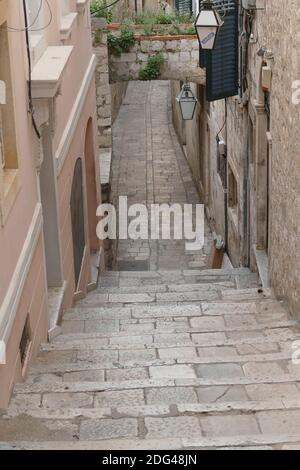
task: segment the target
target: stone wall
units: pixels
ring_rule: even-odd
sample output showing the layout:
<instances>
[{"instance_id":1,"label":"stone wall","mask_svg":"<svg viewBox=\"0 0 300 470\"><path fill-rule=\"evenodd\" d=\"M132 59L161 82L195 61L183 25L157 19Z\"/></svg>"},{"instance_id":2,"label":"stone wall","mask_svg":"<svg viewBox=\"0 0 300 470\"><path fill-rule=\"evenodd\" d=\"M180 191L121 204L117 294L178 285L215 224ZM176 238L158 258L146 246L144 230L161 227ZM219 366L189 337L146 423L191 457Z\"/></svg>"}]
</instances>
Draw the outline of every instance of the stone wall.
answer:
<instances>
[{"instance_id":1,"label":"stone wall","mask_svg":"<svg viewBox=\"0 0 300 470\"><path fill-rule=\"evenodd\" d=\"M208 117L206 122L206 113L202 112L199 130L193 123L193 131L186 141L192 140L187 149L188 161L195 160L198 150L194 132L200 133L200 162L204 146L205 162L202 178L207 180L202 190L207 206L207 211L213 227L225 238L225 219L224 190L218 170L217 145L216 136L225 141L227 146L227 165L229 189L228 221L228 249L231 260L235 266L250 265L253 270L267 268L269 275L268 281L274 288L277 295L288 299L292 311L299 316L300 306L299 282L300 276L300 200L299 196L300 178L299 126L300 122L300 104L292 103L293 87L300 78L300 42L298 4L296 0L274 0L270 2L262 2L266 9L256 11L253 21L252 30L253 36L248 48L247 90L242 99L235 97L219 101L211 104ZM269 96L270 115L268 117L266 96L261 85L262 66L269 66L272 71L272 84ZM266 266L260 266L261 254L264 254ZM195 176L198 179L198 169L192 165ZM207 123L208 146L206 141L205 122ZM175 115L174 123L178 130L178 119ZM299 102L299 93L294 96ZM231 207L235 198L237 203Z\"/></svg>"},{"instance_id":2,"label":"stone wall","mask_svg":"<svg viewBox=\"0 0 300 470\"><path fill-rule=\"evenodd\" d=\"M138 80L140 70L145 67L149 56L154 56L160 53L164 60L161 70L160 79L167 80L180 80L184 81L187 79L193 82L201 84L205 84L205 71L199 67L199 51L198 40L193 36L176 36L176 39L171 36L158 36L145 39L143 38L137 38L136 43L129 52L122 53L120 57L110 56L109 64L110 72L110 82L114 82Z\"/></svg>"}]
</instances>

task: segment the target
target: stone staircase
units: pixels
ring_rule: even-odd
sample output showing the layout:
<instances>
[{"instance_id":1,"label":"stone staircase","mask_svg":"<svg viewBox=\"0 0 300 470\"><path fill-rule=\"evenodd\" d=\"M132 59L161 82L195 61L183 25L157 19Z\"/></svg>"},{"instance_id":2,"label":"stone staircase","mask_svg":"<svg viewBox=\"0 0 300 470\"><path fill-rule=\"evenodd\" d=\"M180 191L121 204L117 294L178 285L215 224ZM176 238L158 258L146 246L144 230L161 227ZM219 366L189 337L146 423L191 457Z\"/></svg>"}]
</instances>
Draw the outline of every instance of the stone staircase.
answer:
<instances>
[{"instance_id":1,"label":"stone staircase","mask_svg":"<svg viewBox=\"0 0 300 470\"><path fill-rule=\"evenodd\" d=\"M274 299L272 291L258 288L256 276L246 269L227 270L200 270L153 272L109 272L102 275L99 288L64 314L60 335L50 344L43 344L37 362L31 367L26 383L17 385L9 409L0 417L0 449L204 449L300 449L300 366L292 364L293 342L300 340L300 331L297 323L291 320L284 305Z\"/></svg>"}]
</instances>

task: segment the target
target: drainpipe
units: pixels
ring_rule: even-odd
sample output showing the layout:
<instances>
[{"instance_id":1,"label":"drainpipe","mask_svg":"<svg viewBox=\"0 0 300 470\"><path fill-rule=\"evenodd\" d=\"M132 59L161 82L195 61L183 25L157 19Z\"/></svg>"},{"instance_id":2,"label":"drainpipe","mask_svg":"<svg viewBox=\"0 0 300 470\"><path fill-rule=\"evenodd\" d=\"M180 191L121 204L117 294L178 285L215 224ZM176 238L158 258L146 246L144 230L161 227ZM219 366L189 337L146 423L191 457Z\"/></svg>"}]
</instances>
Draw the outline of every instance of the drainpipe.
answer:
<instances>
[{"instance_id":1,"label":"drainpipe","mask_svg":"<svg viewBox=\"0 0 300 470\"><path fill-rule=\"evenodd\" d=\"M225 98L225 121L226 125L225 129L226 149L225 156L224 154L225 162L225 174L224 181L225 179L224 185L225 183L224 192L224 207L225 229L225 250L227 254L228 252L228 168L227 153L228 143L227 122L227 98Z\"/></svg>"}]
</instances>

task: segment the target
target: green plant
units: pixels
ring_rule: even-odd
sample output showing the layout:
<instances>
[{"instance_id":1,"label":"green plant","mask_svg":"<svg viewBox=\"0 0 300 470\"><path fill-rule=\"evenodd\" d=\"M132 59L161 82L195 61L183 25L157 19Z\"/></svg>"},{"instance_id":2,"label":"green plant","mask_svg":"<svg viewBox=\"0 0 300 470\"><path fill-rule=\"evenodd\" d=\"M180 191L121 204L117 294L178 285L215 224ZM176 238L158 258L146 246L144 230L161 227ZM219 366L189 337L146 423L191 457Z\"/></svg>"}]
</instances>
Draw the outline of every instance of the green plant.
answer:
<instances>
[{"instance_id":1,"label":"green plant","mask_svg":"<svg viewBox=\"0 0 300 470\"><path fill-rule=\"evenodd\" d=\"M92 0L91 2L90 9L91 13L94 17L101 18L105 18L107 22L107 23L111 23L113 14L111 9L107 7L107 0Z\"/></svg>"},{"instance_id":2,"label":"green plant","mask_svg":"<svg viewBox=\"0 0 300 470\"><path fill-rule=\"evenodd\" d=\"M94 31L93 44L95 47L99 46L100 42L101 44L101 39L102 33L100 29L97 29Z\"/></svg>"},{"instance_id":3,"label":"green plant","mask_svg":"<svg viewBox=\"0 0 300 470\"><path fill-rule=\"evenodd\" d=\"M193 23L193 17L190 13L186 12L182 12L176 11L169 13L165 13L160 9L147 9L143 11L138 13L134 17L134 23L137 24L163 24L165 25L177 23L178 24L186 24Z\"/></svg>"},{"instance_id":4,"label":"green plant","mask_svg":"<svg viewBox=\"0 0 300 470\"><path fill-rule=\"evenodd\" d=\"M133 28L127 24L123 24L120 29L120 35L118 36L110 32L108 35L108 46L109 52L117 57L120 57L121 53L129 51L134 44L135 43L134 32Z\"/></svg>"},{"instance_id":5,"label":"green plant","mask_svg":"<svg viewBox=\"0 0 300 470\"><path fill-rule=\"evenodd\" d=\"M154 80L159 78L161 72L161 68L163 64L164 60L162 54L157 54L157 55L149 57L146 66L139 71L139 79L145 81L150 80Z\"/></svg>"}]
</instances>

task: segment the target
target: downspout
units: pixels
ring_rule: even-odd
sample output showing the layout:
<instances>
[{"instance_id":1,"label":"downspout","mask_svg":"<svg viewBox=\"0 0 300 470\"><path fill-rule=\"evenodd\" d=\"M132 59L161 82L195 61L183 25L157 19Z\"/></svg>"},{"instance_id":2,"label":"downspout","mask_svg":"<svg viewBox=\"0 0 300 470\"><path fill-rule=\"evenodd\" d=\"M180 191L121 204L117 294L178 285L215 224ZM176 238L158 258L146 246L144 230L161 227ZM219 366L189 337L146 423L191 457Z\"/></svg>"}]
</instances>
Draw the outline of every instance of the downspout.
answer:
<instances>
[{"instance_id":1,"label":"downspout","mask_svg":"<svg viewBox=\"0 0 300 470\"><path fill-rule=\"evenodd\" d=\"M224 156L225 160L225 162L224 169L225 167L224 176L224 209L225 229L225 250L228 255L228 169L227 164L228 166L227 153L228 144L227 137L228 139L227 124L227 98L225 98L225 121L226 125L225 129L225 133L226 151Z\"/></svg>"},{"instance_id":2,"label":"downspout","mask_svg":"<svg viewBox=\"0 0 300 470\"><path fill-rule=\"evenodd\" d=\"M31 115L32 123L35 132L38 139L42 139L36 123L34 116L34 111L32 99L32 83L31 78L32 72L31 53L30 49L29 28L27 9L26 4L26 0L23 0L23 7L25 27L26 48L28 61L28 89L29 107L29 111Z\"/></svg>"}]
</instances>

